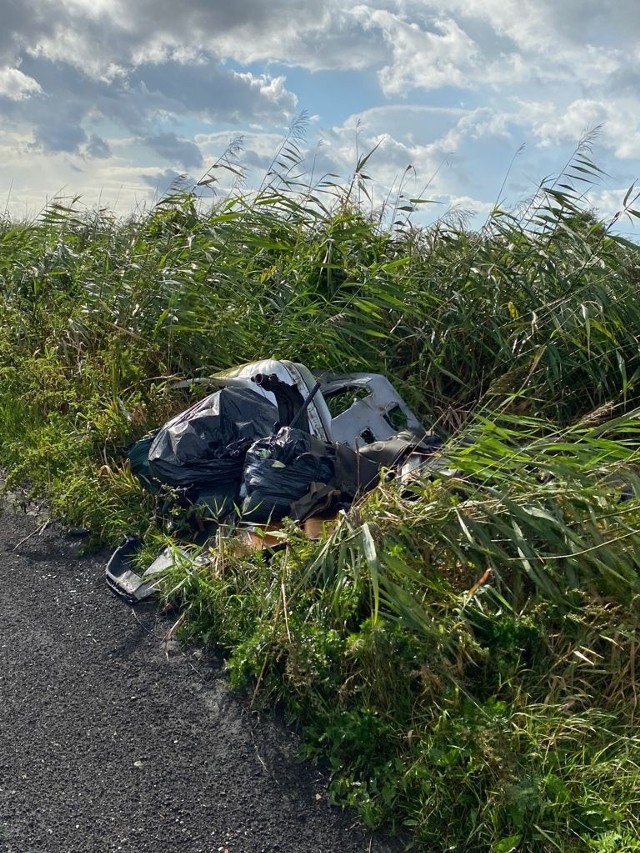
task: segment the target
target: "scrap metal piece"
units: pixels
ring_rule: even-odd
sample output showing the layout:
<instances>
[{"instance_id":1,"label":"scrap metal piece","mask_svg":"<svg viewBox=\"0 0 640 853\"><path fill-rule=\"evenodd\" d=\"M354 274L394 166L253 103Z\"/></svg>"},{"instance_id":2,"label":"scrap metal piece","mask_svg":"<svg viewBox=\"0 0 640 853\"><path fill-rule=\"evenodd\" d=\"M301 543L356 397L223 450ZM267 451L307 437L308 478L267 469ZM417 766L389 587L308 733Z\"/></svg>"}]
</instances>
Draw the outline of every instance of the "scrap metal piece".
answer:
<instances>
[{"instance_id":1,"label":"scrap metal piece","mask_svg":"<svg viewBox=\"0 0 640 853\"><path fill-rule=\"evenodd\" d=\"M379 374L367 373L350 373L352 374L324 376L320 378L320 389L324 398L328 399L351 390L355 391L353 401L347 409L334 416L331 421L332 441L345 443L355 449L374 442L391 438L403 430L408 430L421 438L427 431L386 377ZM360 396L356 398L358 391Z\"/></svg>"}]
</instances>

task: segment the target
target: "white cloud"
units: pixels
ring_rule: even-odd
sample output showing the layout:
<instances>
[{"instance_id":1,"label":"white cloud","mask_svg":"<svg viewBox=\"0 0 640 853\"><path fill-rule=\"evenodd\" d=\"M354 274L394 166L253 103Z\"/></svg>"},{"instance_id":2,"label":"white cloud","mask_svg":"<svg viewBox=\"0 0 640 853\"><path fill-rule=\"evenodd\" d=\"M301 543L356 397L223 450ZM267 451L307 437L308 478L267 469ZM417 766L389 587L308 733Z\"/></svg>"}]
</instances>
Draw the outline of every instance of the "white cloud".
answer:
<instances>
[{"instance_id":1,"label":"white cloud","mask_svg":"<svg viewBox=\"0 0 640 853\"><path fill-rule=\"evenodd\" d=\"M598 189L587 194L588 202L601 220L610 225L614 225L617 232L633 233L633 229L637 226L637 218L625 212L625 207L640 212L640 191L636 188L629 193L630 187L618 188ZM627 200L625 206L625 197Z\"/></svg>"},{"instance_id":2,"label":"white cloud","mask_svg":"<svg viewBox=\"0 0 640 853\"><path fill-rule=\"evenodd\" d=\"M16 68L0 68L0 98L3 97L13 101L22 101L34 95L43 92L37 81L26 75Z\"/></svg>"},{"instance_id":3,"label":"white cloud","mask_svg":"<svg viewBox=\"0 0 640 853\"><path fill-rule=\"evenodd\" d=\"M446 197L447 205L444 211L439 214L446 216L457 215L465 219L486 219L494 208L494 204L468 196L450 195Z\"/></svg>"},{"instance_id":4,"label":"white cloud","mask_svg":"<svg viewBox=\"0 0 640 853\"><path fill-rule=\"evenodd\" d=\"M150 199L149 187L144 181L144 176L158 174L159 167L133 165L120 156L88 160L84 157L62 153L48 154L30 150L28 137L18 132L1 131L0 136L0 184L5 190L5 196L0 198L0 206L17 218L31 218L39 213L48 201L58 196L71 197L79 194L88 207L99 205L124 213L142 208Z\"/></svg>"},{"instance_id":5,"label":"white cloud","mask_svg":"<svg viewBox=\"0 0 640 853\"><path fill-rule=\"evenodd\" d=\"M594 18L581 13L575 3L559 4L546 0L438 0L396 0L395 3L360 4L352 11L367 28L380 28L388 47L390 60L380 72L381 85L389 95L406 94L410 89L449 87L475 88L484 85L506 88L528 82L535 85L567 83L572 86L581 85L602 87L610 77L638 64L638 44L629 38L630 50L621 50L618 41L613 42L607 15L599 14L601 28L588 25ZM623 15L617 15L613 27L617 31L622 28ZM640 35L640 27L634 22L640 17L634 14L631 29ZM631 13L631 0L623 0L615 7L626 6ZM592 36L592 40L577 38L578 31ZM599 3L600 12L613 3Z\"/></svg>"},{"instance_id":6,"label":"white cloud","mask_svg":"<svg viewBox=\"0 0 640 853\"><path fill-rule=\"evenodd\" d=\"M407 21L384 10L374 10L369 17L369 25L380 28L391 52L391 62L380 71L379 76L382 88L387 95L401 94L411 88L420 87L429 89L445 86L464 86L477 61L477 46L451 18L436 18L430 30L425 30L413 21Z\"/></svg>"},{"instance_id":7,"label":"white cloud","mask_svg":"<svg viewBox=\"0 0 640 853\"><path fill-rule=\"evenodd\" d=\"M547 147L561 143L574 143L587 133L605 121L607 117L606 105L593 99L576 99L566 106L555 104L551 101L537 102L520 102L519 118L529 123L532 132L542 145Z\"/></svg>"},{"instance_id":8,"label":"white cloud","mask_svg":"<svg viewBox=\"0 0 640 853\"><path fill-rule=\"evenodd\" d=\"M602 123L600 144L620 186L640 156L640 21L635 0L403 0L361 0L353 4L330 0L187 0L176 6L175 0L0 0L0 115L3 127L19 136L22 167L36 174L48 164L71 182L86 181L86 187L131 164L139 192L180 171L202 169L224 149L225 140L245 131L245 163L257 173L268 166L283 130L300 107L319 114L310 131L324 128L324 143L316 151L313 137L307 164L320 171L352 172L359 152L381 143L368 165L386 192L417 170L416 191L431 179L429 190L443 198L487 198L523 141L547 171L553 152L570 150L585 131ZM347 85L338 72L350 69ZM124 134L128 139L126 154L120 141ZM153 170L145 175L135 161Z\"/></svg>"},{"instance_id":9,"label":"white cloud","mask_svg":"<svg viewBox=\"0 0 640 853\"><path fill-rule=\"evenodd\" d=\"M227 70L219 65L207 66L199 64L186 66L171 62L160 65L141 66L111 81L86 76L74 67L33 57L26 57L22 67L30 76L20 71L0 76L0 88L4 79L13 86L14 101L0 107L6 121L21 127L32 127L34 144L47 151L79 152L100 123L107 122L141 139L162 137L168 133L184 136L180 124L222 121L241 126L247 121L285 126L294 114L297 106L295 95L288 91L283 78ZM38 98L25 98L25 84L33 80L30 91L39 91ZM178 149L164 147L166 155ZM16 87L16 80L23 85L22 90ZM185 161L179 157L174 166Z\"/></svg>"},{"instance_id":10,"label":"white cloud","mask_svg":"<svg viewBox=\"0 0 640 853\"><path fill-rule=\"evenodd\" d=\"M307 0L306 4L295 0L279 0L266 4L260 0L235 0L234 4L221 0L185 0L177 10L174 0L138 0L134 3L115 0L93 3L69 0L54 8L42 0L31 0L31 7L38 10L43 25L35 27L26 14L15 24L20 41L37 55L54 60L74 63L95 76L101 76L111 64L124 66L168 60L191 62L200 54L215 58L224 56L242 62L250 62L262 59L285 59L303 43L306 34L325 33L340 7L336 0Z\"/></svg>"},{"instance_id":11,"label":"white cloud","mask_svg":"<svg viewBox=\"0 0 640 853\"><path fill-rule=\"evenodd\" d=\"M480 188L477 180L470 176L470 152L480 139L487 139L492 146L498 134L503 134L503 129L495 116L487 109L464 110L459 108L416 107L395 105L371 110L352 116L344 123L325 132L325 144L322 149L324 168L348 178L353 172L359 155L367 154L377 146L366 165L366 172L371 178L370 188L378 204L401 193L405 198L420 197L437 202L437 206L425 208L425 215L436 216L451 207L460 208L466 198L465 207L483 213L487 203L469 193ZM490 188L492 198L498 190L499 184Z\"/></svg>"},{"instance_id":12,"label":"white cloud","mask_svg":"<svg viewBox=\"0 0 640 853\"><path fill-rule=\"evenodd\" d=\"M573 145L597 128L597 142L608 149L618 158L624 160L640 158L640 101L634 97L611 97L606 99L580 98L564 103L530 100L514 100L515 108L505 113L511 121L517 122L545 148L551 148L562 144Z\"/></svg>"}]
</instances>

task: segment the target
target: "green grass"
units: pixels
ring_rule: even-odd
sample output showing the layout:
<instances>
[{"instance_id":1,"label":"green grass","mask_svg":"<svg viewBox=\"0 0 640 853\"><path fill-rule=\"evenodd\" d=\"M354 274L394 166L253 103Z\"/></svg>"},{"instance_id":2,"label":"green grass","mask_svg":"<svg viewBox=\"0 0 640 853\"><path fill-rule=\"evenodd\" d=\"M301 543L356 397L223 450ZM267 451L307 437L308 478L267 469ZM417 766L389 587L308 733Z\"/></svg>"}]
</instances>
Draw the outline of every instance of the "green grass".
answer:
<instances>
[{"instance_id":1,"label":"green grass","mask_svg":"<svg viewBox=\"0 0 640 853\"><path fill-rule=\"evenodd\" d=\"M413 203L401 198L381 210L372 209L363 156L345 189L329 179L306 185L297 174L298 140L295 133L283 144L258 194L235 193L209 206L180 186L147 214L124 222L103 211L83 212L79 202L51 204L35 222L0 221L0 458L9 486L40 496L68 523L89 525L94 540L114 544L126 531L145 536L151 550L165 540L158 499L144 491L122 462L122 448L188 405L190 395L173 387L176 379L199 376L262 357L292 358L316 369L379 371L388 375L425 423L448 435L449 472L408 490L386 483L357 504L321 542L310 542L291 524L287 549L271 557L243 555L226 542L210 552L205 563L183 558L168 580L165 595L181 606L183 635L223 650L234 682L260 708L280 708L305 731L304 755L329 762L334 801L355 806L367 824L409 829L416 849L470 851L630 851L639 849L640 741L637 734L640 502L638 445L640 346L639 254L584 206L584 191L600 174L583 145L556 180L547 180L519 213L496 209L478 232L451 218L424 229L411 224ZM631 192L619 217L638 218ZM215 168L238 169L229 158Z\"/></svg>"}]
</instances>

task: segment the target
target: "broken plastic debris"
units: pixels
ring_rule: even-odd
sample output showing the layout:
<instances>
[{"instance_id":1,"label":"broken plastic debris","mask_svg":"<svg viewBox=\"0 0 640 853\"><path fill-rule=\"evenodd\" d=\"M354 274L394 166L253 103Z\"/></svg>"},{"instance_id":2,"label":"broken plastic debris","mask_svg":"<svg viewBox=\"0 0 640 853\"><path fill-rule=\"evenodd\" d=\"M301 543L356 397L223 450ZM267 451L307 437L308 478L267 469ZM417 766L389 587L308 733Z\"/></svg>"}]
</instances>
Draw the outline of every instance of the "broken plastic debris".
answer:
<instances>
[{"instance_id":1,"label":"broken plastic debris","mask_svg":"<svg viewBox=\"0 0 640 853\"><path fill-rule=\"evenodd\" d=\"M106 568L106 581L108 586L120 596L132 604L149 597L155 592L161 581L164 573L175 566L177 558L187 556L185 552L178 548L166 547L141 576L131 568L133 559L139 550L142 544L140 540L134 537L127 537L110 558Z\"/></svg>"}]
</instances>

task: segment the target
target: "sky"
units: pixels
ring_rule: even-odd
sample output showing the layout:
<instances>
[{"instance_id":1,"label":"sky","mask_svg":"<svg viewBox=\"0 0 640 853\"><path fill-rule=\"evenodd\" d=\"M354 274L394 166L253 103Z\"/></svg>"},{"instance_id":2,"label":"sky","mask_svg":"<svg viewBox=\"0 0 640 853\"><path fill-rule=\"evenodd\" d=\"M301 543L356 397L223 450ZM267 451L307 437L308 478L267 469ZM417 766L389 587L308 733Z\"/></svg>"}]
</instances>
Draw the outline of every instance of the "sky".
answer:
<instances>
[{"instance_id":1,"label":"sky","mask_svg":"<svg viewBox=\"0 0 640 853\"><path fill-rule=\"evenodd\" d=\"M473 222L481 222L497 201L508 210L528 199L542 180L561 171L577 145L589 134L590 156L606 174L589 190L588 203L604 218L614 215L631 184L640 177L640 11L636 0L369 0L113 0L0 0L0 210L19 218L36 216L51 199L79 197L81 205L103 207L122 215L147 209L181 179L189 186L214 177L200 191L220 196L231 190L249 192L261 184L287 134L304 159L300 168L307 183L350 181L359 159L372 151L365 170L372 205L392 207L411 197L423 198L422 218L467 213ZM245 177L211 166L225 162L236 164Z\"/></svg>"}]
</instances>

